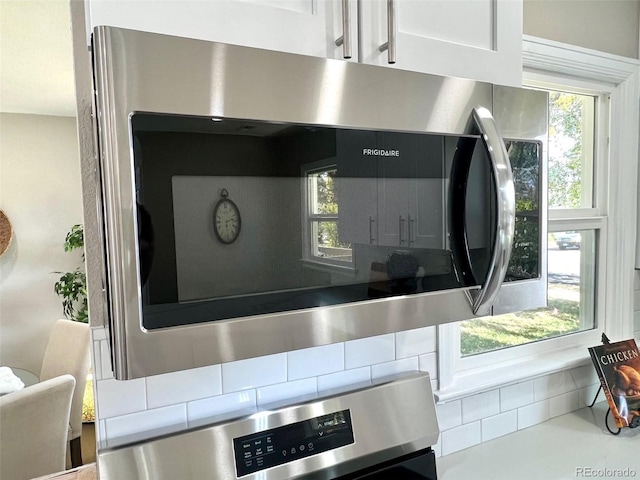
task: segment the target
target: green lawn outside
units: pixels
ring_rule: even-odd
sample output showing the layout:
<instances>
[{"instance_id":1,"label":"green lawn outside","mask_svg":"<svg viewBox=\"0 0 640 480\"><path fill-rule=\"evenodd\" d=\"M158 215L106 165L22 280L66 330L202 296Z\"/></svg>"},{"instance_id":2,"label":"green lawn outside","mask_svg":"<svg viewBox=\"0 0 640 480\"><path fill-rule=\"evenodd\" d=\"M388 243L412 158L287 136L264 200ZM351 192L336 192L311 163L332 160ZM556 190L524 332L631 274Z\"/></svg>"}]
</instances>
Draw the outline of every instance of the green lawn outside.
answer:
<instances>
[{"instance_id":1,"label":"green lawn outside","mask_svg":"<svg viewBox=\"0 0 640 480\"><path fill-rule=\"evenodd\" d=\"M461 355L466 356L562 335L577 331L579 327L579 302L560 298L550 298L548 307L529 311L492 317L487 317L461 322Z\"/></svg>"}]
</instances>

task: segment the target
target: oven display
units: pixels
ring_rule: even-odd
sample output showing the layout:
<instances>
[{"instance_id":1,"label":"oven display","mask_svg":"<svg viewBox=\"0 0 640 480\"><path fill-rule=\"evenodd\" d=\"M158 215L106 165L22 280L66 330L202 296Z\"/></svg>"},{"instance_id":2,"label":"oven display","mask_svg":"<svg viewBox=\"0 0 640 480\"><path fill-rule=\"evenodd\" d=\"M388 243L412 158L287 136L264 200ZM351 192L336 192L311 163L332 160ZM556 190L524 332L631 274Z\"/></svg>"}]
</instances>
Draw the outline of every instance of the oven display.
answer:
<instances>
[{"instance_id":1,"label":"oven display","mask_svg":"<svg viewBox=\"0 0 640 480\"><path fill-rule=\"evenodd\" d=\"M354 443L353 429L349 410L344 410L288 425L233 439L237 476L241 477L258 471L307 457L350 444Z\"/></svg>"}]
</instances>

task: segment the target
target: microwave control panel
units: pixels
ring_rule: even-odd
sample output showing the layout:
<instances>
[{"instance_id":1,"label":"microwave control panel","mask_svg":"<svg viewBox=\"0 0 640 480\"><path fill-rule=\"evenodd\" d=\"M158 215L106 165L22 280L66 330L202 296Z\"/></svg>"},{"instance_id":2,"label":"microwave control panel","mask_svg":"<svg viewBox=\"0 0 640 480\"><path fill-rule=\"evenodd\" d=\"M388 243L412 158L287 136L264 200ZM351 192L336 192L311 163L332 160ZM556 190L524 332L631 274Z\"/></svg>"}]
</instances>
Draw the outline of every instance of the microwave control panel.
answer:
<instances>
[{"instance_id":1,"label":"microwave control panel","mask_svg":"<svg viewBox=\"0 0 640 480\"><path fill-rule=\"evenodd\" d=\"M351 419L350 410L344 410L303 421L233 439L237 477L241 477L259 471L354 443L354 437Z\"/></svg>"}]
</instances>

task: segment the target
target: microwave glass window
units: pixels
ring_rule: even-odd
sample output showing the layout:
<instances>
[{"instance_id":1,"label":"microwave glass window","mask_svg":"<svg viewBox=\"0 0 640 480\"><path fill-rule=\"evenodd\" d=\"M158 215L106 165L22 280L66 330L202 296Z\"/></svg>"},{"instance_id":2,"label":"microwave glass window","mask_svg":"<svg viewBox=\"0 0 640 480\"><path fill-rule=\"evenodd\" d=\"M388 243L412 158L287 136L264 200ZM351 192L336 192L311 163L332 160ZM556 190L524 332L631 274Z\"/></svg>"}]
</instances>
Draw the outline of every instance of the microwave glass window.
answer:
<instances>
[{"instance_id":1,"label":"microwave glass window","mask_svg":"<svg viewBox=\"0 0 640 480\"><path fill-rule=\"evenodd\" d=\"M494 192L485 147L477 136L456 137L418 133L356 130L227 119L137 113L131 116L139 240L141 277L144 327L150 329L339 304L462 287L453 259L449 205L455 181L451 174L453 160L462 142L468 147L471 165L467 179L464 233L475 284L483 282L495 238ZM536 144L511 142L510 151L523 150L521 176L523 182L520 224L528 224L530 215L537 214L537 181L526 163L534 157ZM222 242L216 232L215 206L224 197L235 204L242 225L234 242ZM510 269L514 276L537 268L521 260ZM529 228L515 241L525 245L533 234ZM523 248L522 258L533 253Z\"/></svg>"},{"instance_id":2,"label":"microwave glass window","mask_svg":"<svg viewBox=\"0 0 640 480\"><path fill-rule=\"evenodd\" d=\"M540 234L540 170L541 146L538 142L510 141L505 141L514 177L516 201L516 224L512 252L505 279L507 281L540 278L540 247L541 243Z\"/></svg>"}]
</instances>

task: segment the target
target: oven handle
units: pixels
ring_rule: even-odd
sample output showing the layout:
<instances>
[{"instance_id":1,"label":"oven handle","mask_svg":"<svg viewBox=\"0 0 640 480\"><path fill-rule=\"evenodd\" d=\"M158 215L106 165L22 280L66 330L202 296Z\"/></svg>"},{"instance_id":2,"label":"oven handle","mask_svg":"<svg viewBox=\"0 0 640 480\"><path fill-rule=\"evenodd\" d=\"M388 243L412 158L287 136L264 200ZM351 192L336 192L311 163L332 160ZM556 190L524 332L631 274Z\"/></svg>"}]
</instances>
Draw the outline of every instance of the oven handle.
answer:
<instances>
[{"instance_id":1,"label":"oven handle","mask_svg":"<svg viewBox=\"0 0 640 480\"><path fill-rule=\"evenodd\" d=\"M515 225L515 191L513 175L507 151L494 120L489 110L483 107L475 107L472 113L472 119L488 153L491 164L491 171L496 188L497 213L495 239L486 278L480 289L467 290L474 315L482 316L490 314L492 305L499 292L507 270L511 254ZM470 139L462 137L458 144L452 169L452 186L450 194L451 206L451 245L456 273L459 282L464 286L477 285L472 271L465 216L466 191L469 171L474 144Z\"/></svg>"}]
</instances>

